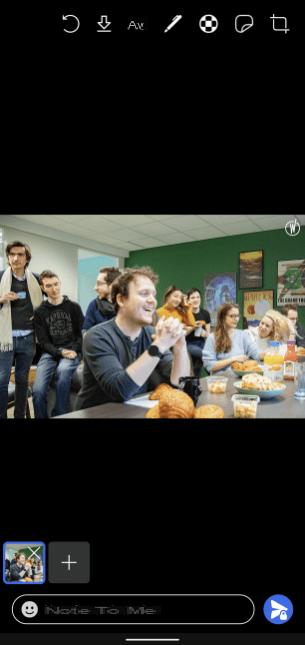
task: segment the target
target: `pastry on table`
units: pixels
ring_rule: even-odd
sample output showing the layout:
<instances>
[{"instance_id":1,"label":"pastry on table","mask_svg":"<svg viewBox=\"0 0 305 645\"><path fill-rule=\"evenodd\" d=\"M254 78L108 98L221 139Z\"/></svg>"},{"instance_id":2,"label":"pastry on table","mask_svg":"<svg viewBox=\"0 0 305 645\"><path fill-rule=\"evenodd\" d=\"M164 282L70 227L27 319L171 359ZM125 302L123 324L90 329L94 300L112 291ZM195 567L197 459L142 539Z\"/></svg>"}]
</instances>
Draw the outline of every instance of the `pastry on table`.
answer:
<instances>
[{"instance_id":1,"label":"pastry on table","mask_svg":"<svg viewBox=\"0 0 305 645\"><path fill-rule=\"evenodd\" d=\"M145 418L156 419L160 419L160 413L159 404L157 404L157 405L147 411L145 415Z\"/></svg>"},{"instance_id":2,"label":"pastry on table","mask_svg":"<svg viewBox=\"0 0 305 645\"><path fill-rule=\"evenodd\" d=\"M161 395L166 392L174 389L169 385L165 383L160 383L156 388L150 395L149 398L151 400L159 400Z\"/></svg>"},{"instance_id":3,"label":"pastry on table","mask_svg":"<svg viewBox=\"0 0 305 645\"><path fill-rule=\"evenodd\" d=\"M254 360L250 359L243 362L234 361L231 366L233 370L240 371L255 371L262 372L262 367Z\"/></svg>"},{"instance_id":4,"label":"pastry on table","mask_svg":"<svg viewBox=\"0 0 305 645\"><path fill-rule=\"evenodd\" d=\"M224 418L225 414L224 415L224 411L220 406L209 404L205 405L203 405L199 407L195 410L195 418L205 418L209 419L214 418Z\"/></svg>"},{"instance_id":5,"label":"pastry on table","mask_svg":"<svg viewBox=\"0 0 305 645\"><path fill-rule=\"evenodd\" d=\"M167 391L162 394L160 400L159 404L160 412L160 418L193 418L194 414L195 407L192 399L188 395L181 391L173 388L172 387L171 391Z\"/></svg>"}]
</instances>

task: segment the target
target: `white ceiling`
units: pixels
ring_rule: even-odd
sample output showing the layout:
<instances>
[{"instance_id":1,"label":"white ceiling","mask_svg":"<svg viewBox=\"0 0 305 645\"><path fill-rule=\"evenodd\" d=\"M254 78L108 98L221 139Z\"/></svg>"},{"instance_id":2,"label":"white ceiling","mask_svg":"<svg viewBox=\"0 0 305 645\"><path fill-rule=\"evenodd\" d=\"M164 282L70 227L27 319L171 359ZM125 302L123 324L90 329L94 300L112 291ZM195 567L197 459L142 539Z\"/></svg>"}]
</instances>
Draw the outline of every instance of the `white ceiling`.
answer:
<instances>
[{"instance_id":1,"label":"white ceiling","mask_svg":"<svg viewBox=\"0 0 305 645\"><path fill-rule=\"evenodd\" d=\"M86 239L90 244L89 248L92 248L92 243L123 250L123 255L128 255L129 251L215 238L226 236L264 231L283 228L288 220L295 216L289 215L170 215L125 215L121 214L115 215L55 214L57 215L18 215L10 216L11 222L19 220L18 224L22 227L22 222L35 223L37 227L37 234L43 234L43 227L47 227L49 237L51 228L57 235L61 233L82 239L83 245L86 248ZM296 216L301 224L305 226L305 215Z\"/></svg>"}]
</instances>

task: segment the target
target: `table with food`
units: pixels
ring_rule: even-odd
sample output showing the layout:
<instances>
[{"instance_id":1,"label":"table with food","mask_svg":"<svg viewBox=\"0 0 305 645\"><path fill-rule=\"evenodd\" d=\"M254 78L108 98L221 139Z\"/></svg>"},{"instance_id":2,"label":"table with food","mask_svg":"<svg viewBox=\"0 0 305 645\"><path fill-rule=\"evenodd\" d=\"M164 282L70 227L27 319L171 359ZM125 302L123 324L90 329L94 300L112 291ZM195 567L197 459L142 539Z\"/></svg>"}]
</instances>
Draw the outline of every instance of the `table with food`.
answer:
<instances>
[{"instance_id":1,"label":"table with food","mask_svg":"<svg viewBox=\"0 0 305 645\"><path fill-rule=\"evenodd\" d=\"M264 365L252 360L241 363L233 363L228 373L220 373L200 379L193 379L193 384L197 382L197 396L191 396L182 383L181 389L175 388L167 384L161 384L152 392L135 398L125 403L110 403L79 411L57 418L111 418L172 419L241 419L305 418L305 397L296 398L297 384L295 379L286 380L279 378L276 372L272 378L265 375Z\"/></svg>"}]
</instances>

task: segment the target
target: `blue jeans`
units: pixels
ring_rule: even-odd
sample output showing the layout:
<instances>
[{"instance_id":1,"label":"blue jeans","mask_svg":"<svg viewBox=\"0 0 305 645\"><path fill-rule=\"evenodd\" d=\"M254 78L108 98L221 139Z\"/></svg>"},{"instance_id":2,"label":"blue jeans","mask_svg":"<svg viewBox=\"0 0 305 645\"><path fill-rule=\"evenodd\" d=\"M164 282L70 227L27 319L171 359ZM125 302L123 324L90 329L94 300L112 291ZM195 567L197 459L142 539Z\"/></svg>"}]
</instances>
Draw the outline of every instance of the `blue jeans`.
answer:
<instances>
[{"instance_id":1,"label":"blue jeans","mask_svg":"<svg viewBox=\"0 0 305 645\"><path fill-rule=\"evenodd\" d=\"M26 413L26 409L28 394L28 377L30 369L36 349L35 338L33 333L23 337L13 337L13 351L0 352L0 419L6 418L7 414L8 396L8 386L12 367L15 359L15 397L14 418L24 418Z\"/></svg>"},{"instance_id":2,"label":"blue jeans","mask_svg":"<svg viewBox=\"0 0 305 645\"><path fill-rule=\"evenodd\" d=\"M52 411L51 416L58 416L70 412L70 394L72 377L80 362L80 358L70 359L62 358L57 360L48 353L44 353L38 363L36 377L33 388L33 402L35 414L35 418L48 418L48 392L51 381L55 374L55 379L56 401L54 410Z\"/></svg>"},{"instance_id":3,"label":"blue jeans","mask_svg":"<svg viewBox=\"0 0 305 645\"><path fill-rule=\"evenodd\" d=\"M187 349L190 354L192 357L202 359L202 353L204 345L204 340L201 344L201 342L197 342L192 343L192 342L187 343Z\"/></svg>"}]
</instances>

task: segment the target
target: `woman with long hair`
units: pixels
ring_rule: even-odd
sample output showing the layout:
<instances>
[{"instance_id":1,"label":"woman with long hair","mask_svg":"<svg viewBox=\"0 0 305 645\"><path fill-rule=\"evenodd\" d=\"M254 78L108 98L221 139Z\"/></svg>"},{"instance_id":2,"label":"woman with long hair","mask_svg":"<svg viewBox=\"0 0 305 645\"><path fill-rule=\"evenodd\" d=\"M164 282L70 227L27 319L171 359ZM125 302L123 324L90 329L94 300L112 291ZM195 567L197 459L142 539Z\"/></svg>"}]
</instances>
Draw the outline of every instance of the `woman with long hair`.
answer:
<instances>
[{"instance_id":1,"label":"woman with long hair","mask_svg":"<svg viewBox=\"0 0 305 645\"><path fill-rule=\"evenodd\" d=\"M196 326L196 321L192 312L192 307L184 302L183 292L174 285L171 285L166 291L164 295L164 305L157 310L157 314L159 318L165 317L166 318L173 317L179 319L183 326L186 334L189 334Z\"/></svg>"},{"instance_id":2,"label":"woman with long hair","mask_svg":"<svg viewBox=\"0 0 305 645\"><path fill-rule=\"evenodd\" d=\"M210 334L206 341L202 356L205 369L211 373L229 369L231 365L234 361L243 362L249 358L260 360L261 356L258 348L254 341L249 334L247 330L241 330L237 329L238 322L240 317L238 305L231 303L225 303L218 309L216 328L214 333Z\"/></svg>"},{"instance_id":3,"label":"woman with long hair","mask_svg":"<svg viewBox=\"0 0 305 645\"><path fill-rule=\"evenodd\" d=\"M269 341L278 341L280 344L280 353L284 355L286 353L287 345L287 341L290 339L294 339L293 334L293 330L289 323L288 319L281 313L275 310L268 310L265 314L257 327L249 327L248 332L255 342L260 352L266 352Z\"/></svg>"}]
</instances>

